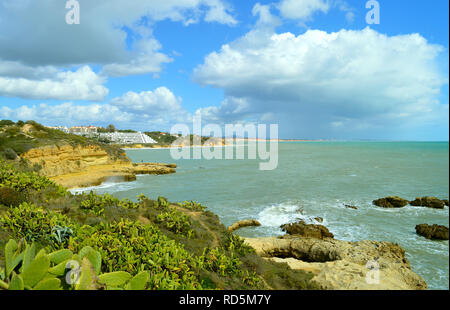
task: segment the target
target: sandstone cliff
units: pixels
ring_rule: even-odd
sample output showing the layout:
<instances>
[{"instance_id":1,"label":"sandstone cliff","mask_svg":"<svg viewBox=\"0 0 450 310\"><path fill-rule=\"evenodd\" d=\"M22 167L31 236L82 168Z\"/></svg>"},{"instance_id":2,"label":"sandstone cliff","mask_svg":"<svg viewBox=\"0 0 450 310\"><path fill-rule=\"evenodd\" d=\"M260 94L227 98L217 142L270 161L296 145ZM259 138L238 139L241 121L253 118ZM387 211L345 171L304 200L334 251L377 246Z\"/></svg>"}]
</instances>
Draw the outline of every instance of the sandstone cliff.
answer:
<instances>
[{"instance_id":1,"label":"sandstone cliff","mask_svg":"<svg viewBox=\"0 0 450 310\"><path fill-rule=\"evenodd\" d=\"M109 180L114 180L119 182L136 180L136 175L143 174L167 174L175 172L176 165L172 164L146 163L133 164L126 156L124 152L114 155L109 154L107 150L97 145L74 146L68 145L58 146L54 145L31 149L20 156L27 160L32 164L37 164L41 166L40 172L57 183L62 185L67 188L73 188L95 186Z\"/></svg>"},{"instance_id":2,"label":"sandstone cliff","mask_svg":"<svg viewBox=\"0 0 450 310\"><path fill-rule=\"evenodd\" d=\"M92 166L104 165L121 163L121 164L130 162L126 159L120 160L111 157L106 151L106 150L97 145L75 146L65 145L63 146L48 146L32 149L20 156L23 158L29 160L31 164L39 164L42 168L41 173L49 177L61 175L83 171Z\"/></svg>"}]
</instances>

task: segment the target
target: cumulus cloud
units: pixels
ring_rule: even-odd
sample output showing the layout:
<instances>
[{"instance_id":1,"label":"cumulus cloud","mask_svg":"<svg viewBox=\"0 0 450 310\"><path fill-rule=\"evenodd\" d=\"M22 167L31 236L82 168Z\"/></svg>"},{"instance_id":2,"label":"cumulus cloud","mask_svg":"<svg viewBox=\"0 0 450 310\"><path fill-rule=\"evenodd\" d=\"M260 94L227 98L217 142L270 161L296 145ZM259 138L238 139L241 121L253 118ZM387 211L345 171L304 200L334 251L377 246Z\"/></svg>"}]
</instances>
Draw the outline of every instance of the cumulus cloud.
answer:
<instances>
[{"instance_id":1,"label":"cumulus cloud","mask_svg":"<svg viewBox=\"0 0 450 310\"><path fill-rule=\"evenodd\" d=\"M172 58L162 52L162 46L154 36L152 30L155 23L164 20L169 20L187 25L202 21L233 25L237 23L232 15L232 8L223 0L173 0L157 1L135 0L78 0L80 4L80 25L66 25L65 15L68 11L65 6L65 1L55 0L0 0L0 28L2 32L0 36L0 96L16 97L32 99L87 100L102 101L109 91L103 86L105 76L120 77L132 75L157 74L163 70L163 65L172 62ZM101 67L100 74L95 74L87 66L97 65ZM67 68L81 68L74 72L66 70Z\"/></svg>"},{"instance_id":2,"label":"cumulus cloud","mask_svg":"<svg viewBox=\"0 0 450 310\"><path fill-rule=\"evenodd\" d=\"M278 5L281 14L284 18L293 19L304 21L310 20L314 14L318 12L327 13L330 8L330 0L281 0Z\"/></svg>"},{"instance_id":3,"label":"cumulus cloud","mask_svg":"<svg viewBox=\"0 0 450 310\"><path fill-rule=\"evenodd\" d=\"M115 106L119 107L123 111L137 115L137 116L152 119L167 120L167 124L170 121L186 121L190 114L181 106L182 101L181 97L177 97L172 91L165 87L160 87L152 91L144 91L140 93L132 92L133 91L128 92L122 96L112 99L110 103Z\"/></svg>"},{"instance_id":4,"label":"cumulus cloud","mask_svg":"<svg viewBox=\"0 0 450 310\"><path fill-rule=\"evenodd\" d=\"M80 0L80 25L67 25L65 21L65 1L55 0L26 1L8 0L1 0L0 5L0 29L8 29L0 37L0 57L5 60L18 61L31 65L67 65L93 63L104 64L126 62L130 56L126 46L127 33L125 27L132 31L145 19L150 26L154 23L166 19L187 24L199 21L202 16L209 22L215 22L227 24L235 24L236 20L230 14L230 8L221 0L173 0L157 1L135 0ZM147 54L152 55L153 49L143 49ZM143 37L144 40L155 39Z\"/></svg>"},{"instance_id":5,"label":"cumulus cloud","mask_svg":"<svg viewBox=\"0 0 450 310\"><path fill-rule=\"evenodd\" d=\"M444 48L429 43L419 34L388 36L367 28L362 30L343 30L333 33L316 30L310 30L297 36L291 33L271 33L254 30L232 43L223 45L220 51L209 54L201 65L194 70L193 79L201 84L223 89L227 99L218 108L204 108L201 112L213 119L230 119L234 113L239 120L244 114L262 117L267 121L280 122L294 134L308 136L327 136L347 130L349 135L358 135L357 131L366 132L372 128L392 131L406 124L417 125L444 117L442 112L449 107L438 102L441 87L449 81L439 71L438 57ZM230 108L230 100L239 107Z\"/></svg>"},{"instance_id":6,"label":"cumulus cloud","mask_svg":"<svg viewBox=\"0 0 450 310\"><path fill-rule=\"evenodd\" d=\"M59 104L37 104L30 106L25 105L15 108L5 106L0 108L0 119L27 120L35 120L47 125L78 125L83 124L106 125L113 123L124 128L155 130L169 129L172 124L182 121L186 122L191 119L191 115L181 106L182 98L175 96L172 91L165 87L160 87L152 91L145 91L140 93L128 92L121 96L112 99L109 103L101 104L94 103L86 104L76 104L71 102L67 102Z\"/></svg>"},{"instance_id":7,"label":"cumulus cloud","mask_svg":"<svg viewBox=\"0 0 450 310\"><path fill-rule=\"evenodd\" d=\"M75 71L59 71L53 67L40 67L36 69L14 62L6 62L4 63L0 61L0 96L13 97L18 97L28 99L45 99L68 100L78 100L101 101L106 97L109 91L103 84L107 81L105 78L98 75L88 66L84 66ZM18 69L18 71L13 70Z\"/></svg>"}]
</instances>

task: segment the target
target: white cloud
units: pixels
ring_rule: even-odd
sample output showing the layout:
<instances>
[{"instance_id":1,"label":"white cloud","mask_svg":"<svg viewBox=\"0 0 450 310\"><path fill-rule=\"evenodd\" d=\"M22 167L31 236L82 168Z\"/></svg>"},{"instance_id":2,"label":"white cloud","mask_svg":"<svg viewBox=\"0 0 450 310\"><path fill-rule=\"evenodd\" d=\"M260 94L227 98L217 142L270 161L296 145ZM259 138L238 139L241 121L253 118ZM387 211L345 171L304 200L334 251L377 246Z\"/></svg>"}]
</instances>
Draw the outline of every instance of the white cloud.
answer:
<instances>
[{"instance_id":1,"label":"white cloud","mask_svg":"<svg viewBox=\"0 0 450 310\"><path fill-rule=\"evenodd\" d=\"M367 130L371 128L392 131L405 125L413 126L436 120L445 121L445 115L439 115L447 108L437 100L440 90L448 81L440 72L437 59L443 47L431 44L418 34L387 36L367 28L359 31L342 30L333 34L313 29L297 36L291 33L276 34L254 30L234 42L222 46L220 51L209 54L201 65L194 70L194 80L201 84L223 89L227 98L221 106L202 110L209 118L229 120L234 113L236 119L242 118L244 110L247 117L251 116L272 115L272 121L282 121L283 126L295 131L297 135L329 135L338 130L349 130L348 135L358 135L353 130ZM229 108L230 97L234 103L244 100L237 112Z\"/></svg>"},{"instance_id":2,"label":"white cloud","mask_svg":"<svg viewBox=\"0 0 450 310\"><path fill-rule=\"evenodd\" d=\"M69 125L92 124L104 126L113 123L121 128L144 129L161 130L165 128L169 130L172 124L180 122L187 122L191 120L191 116L181 105L182 99L174 95L172 91L165 87L160 87L152 91L146 91L139 93L129 92L119 97L112 99L110 103L100 104L95 103L85 104L77 104L70 102L52 105L43 103L30 106L23 105L19 107L13 108L5 106L0 107L0 119L25 120L35 120L47 125Z\"/></svg>"},{"instance_id":3,"label":"white cloud","mask_svg":"<svg viewBox=\"0 0 450 310\"><path fill-rule=\"evenodd\" d=\"M136 52L130 54L130 56L127 62L119 63L114 63L103 66L102 72L109 76L117 77L121 76L140 75L150 73L162 72L162 64L172 62L172 59L163 53L157 52L161 47L158 41L151 38L138 44L140 46Z\"/></svg>"},{"instance_id":4,"label":"white cloud","mask_svg":"<svg viewBox=\"0 0 450 310\"><path fill-rule=\"evenodd\" d=\"M282 0L278 5L281 14L284 18L293 19L297 19L302 21L306 21L311 19L314 14L318 12L327 13L330 8L330 2L327 0Z\"/></svg>"},{"instance_id":5,"label":"white cloud","mask_svg":"<svg viewBox=\"0 0 450 310\"><path fill-rule=\"evenodd\" d=\"M0 58L4 61L19 62L25 65L34 67L51 66L65 67L73 65L92 64L109 65L105 71L118 76L130 74L142 74L159 72L163 64L172 60L160 51L161 47L150 31L156 22L169 19L187 25L202 20L230 25L238 23L231 14L232 9L222 0L173 0L157 1L135 0L80 0L80 25L67 25L65 21L66 8L59 0L42 0L38 1L20 0L1 0L0 5ZM142 28L147 28L150 32L146 35L142 35Z\"/></svg>"},{"instance_id":6,"label":"white cloud","mask_svg":"<svg viewBox=\"0 0 450 310\"><path fill-rule=\"evenodd\" d=\"M181 104L182 100L181 98L174 95L172 91L165 87L160 87L152 91L144 91L140 93L128 92L121 97L117 97L111 100L111 104L118 107L123 111L135 114L145 118L156 119L154 118L162 119L183 121L188 117L188 113L183 108Z\"/></svg>"},{"instance_id":7,"label":"white cloud","mask_svg":"<svg viewBox=\"0 0 450 310\"><path fill-rule=\"evenodd\" d=\"M68 100L78 100L101 101L106 97L109 91L103 85L107 80L93 72L89 66L84 66L75 71L59 71L53 67L42 67L35 69L13 62L8 62L4 63L0 61L0 96L13 97L17 97L29 99L45 99ZM13 71L14 68L22 70L21 78L16 76L19 71Z\"/></svg>"}]
</instances>

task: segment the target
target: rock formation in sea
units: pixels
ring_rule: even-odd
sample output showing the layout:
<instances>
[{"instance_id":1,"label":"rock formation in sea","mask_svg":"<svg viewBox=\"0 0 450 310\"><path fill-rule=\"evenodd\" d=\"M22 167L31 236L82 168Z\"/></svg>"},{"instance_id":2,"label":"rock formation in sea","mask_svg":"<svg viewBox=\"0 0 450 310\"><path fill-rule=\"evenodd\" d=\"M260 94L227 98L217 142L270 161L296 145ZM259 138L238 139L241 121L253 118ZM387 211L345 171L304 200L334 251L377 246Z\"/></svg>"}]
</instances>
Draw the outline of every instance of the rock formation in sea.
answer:
<instances>
[{"instance_id":1,"label":"rock formation in sea","mask_svg":"<svg viewBox=\"0 0 450 310\"><path fill-rule=\"evenodd\" d=\"M286 232L290 235L294 235L304 237L309 237L321 239L326 238L334 238L334 236L325 226L316 224L306 224L302 219L299 222L282 225L281 229Z\"/></svg>"},{"instance_id":2,"label":"rock formation in sea","mask_svg":"<svg viewBox=\"0 0 450 310\"><path fill-rule=\"evenodd\" d=\"M449 240L449 228L445 226L441 225L433 224L435 225L422 224L418 224L420 225L416 225L415 230L416 228L416 233L428 239L445 240Z\"/></svg>"},{"instance_id":3,"label":"rock formation in sea","mask_svg":"<svg viewBox=\"0 0 450 310\"><path fill-rule=\"evenodd\" d=\"M389 196L387 197L378 199L373 201L373 204L380 207L387 208L398 208L405 207L409 202L408 200L401 198L397 196Z\"/></svg>"},{"instance_id":4,"label":"rock formation in sea","mask_svg":"<svg viewBox=\"0 0 450 310\"><path fill-rule=\"evenodd\" d=\"M445 205L445 201L438 199L440 198L434 197L430 197L426 196L424 197L419 197L412 201L410 203L411 206L419 206L432 208L439 209L443 209Z\"/></svg>"}]
</instances>

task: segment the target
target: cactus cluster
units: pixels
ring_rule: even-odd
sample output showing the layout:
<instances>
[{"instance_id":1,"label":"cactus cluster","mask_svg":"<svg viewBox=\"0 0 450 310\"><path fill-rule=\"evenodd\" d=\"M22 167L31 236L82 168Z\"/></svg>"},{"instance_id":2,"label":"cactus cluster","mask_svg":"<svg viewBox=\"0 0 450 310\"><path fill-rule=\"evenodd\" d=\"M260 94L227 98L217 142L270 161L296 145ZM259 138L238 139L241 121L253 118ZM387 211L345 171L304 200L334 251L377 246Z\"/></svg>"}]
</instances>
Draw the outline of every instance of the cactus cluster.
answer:
<instances>
[{"instance_id":1,"label":"cactus cluster","mask_svg":"<svg viewBox=\"0 0 450 310\"><path fill-rule=\"evenodd\" d=\"M206 206L204 206L200 203L195 201L184 201L183 203L179 203L179 207L180 206L189 210L197 212L203 212L206 210Z\"/></svg>"},{"instance_id":2,"label":"cactus cluster","mask_svg":"<svg viewBox=\"0 0 450 310\"><path fill-rule=\"evenodd\" d=\"M0 272L0 289L13 290L60 290L64 289L73 290L93 290L97 289L116 290L141 290L146 289L149 278L148 272L143 271L134 276L124 271L119 271L108 273L101 273L102 258L99 252L88 246L84 247L78 254L74 254L70 249L63 249L48 253L43 249L36 254L36 248L35 244L28 244L24 239L18 243L14 240L10 240L5 247L5 266Z\"/></svg>"},{"instance_id":3,"label":"cactus cluster","mask_svg":"<svg viewBox=\"0 0 450 310\"><path fill-rule=\"evenodd\" d=\"M126 209L136 209L140 207L140 203L136 203L128 199L123 199L121 200L107 193L100 195L97 194L92 191L88 194L83 193L78 195L76 195L81 197L80 209L97 216L102 216L105 211L105 207L110 206L117 206Z\"/></svg>"},{"instance_id":4,"label":"cactus cluster","mask_svg":"<svg viewBox=\"0 0 450 310\"><path fill-rule=\"evenodd\" d=\"M18 192L25 192L31 190L38 192L43 192L50 188L52 189L52 195L55 199L55 197L64 197L67 193L66 189L43 176L42 176L35 172L24 172L18 171L14 169L13 165L4 161L0 158L0 187L7 187L15 190Z\"/></svg>"}]
</instances>

